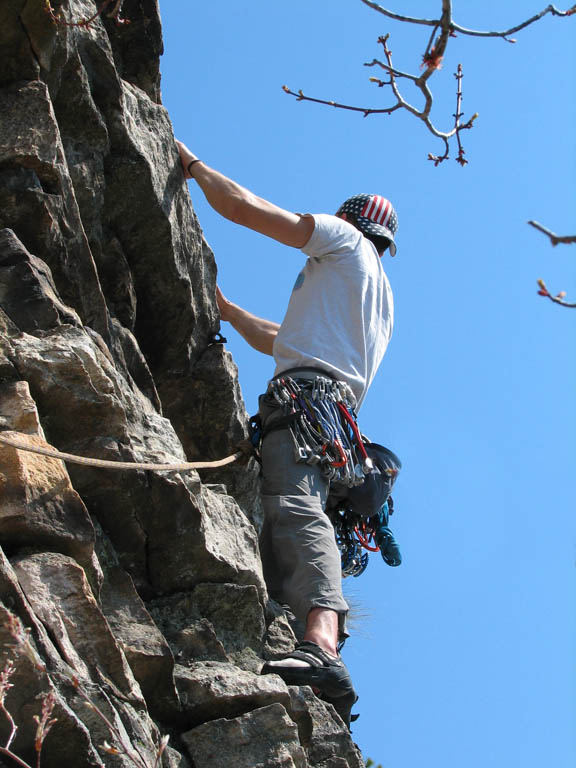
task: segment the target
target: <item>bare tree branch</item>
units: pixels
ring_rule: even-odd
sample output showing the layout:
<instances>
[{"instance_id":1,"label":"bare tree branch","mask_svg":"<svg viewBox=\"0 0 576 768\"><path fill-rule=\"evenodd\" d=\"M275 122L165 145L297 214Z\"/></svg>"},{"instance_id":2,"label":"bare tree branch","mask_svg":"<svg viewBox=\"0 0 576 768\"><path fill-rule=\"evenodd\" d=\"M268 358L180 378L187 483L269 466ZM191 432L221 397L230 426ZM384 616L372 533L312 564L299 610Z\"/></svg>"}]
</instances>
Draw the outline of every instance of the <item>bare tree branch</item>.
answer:
<instances>
[{"instance_id":1,"label":"bare tree branch","mask_svg":"<svg viewBox=\"0 0 576 768\"><path fill-rule=\"evenodd\" d=\"M395 111L401 107L401 105L397 104L389 108L376 109L374 108L365 108L343 104L334 101L321 99L305 96L302 91L294 92L285 85L283 85L282 90L286 93L295 97L297 101L307 101L350 111L362 112L365 117L371 114L389 114Z\"/></svg>"},{"instance_id":2,"label":"bare tree branch","mask_svg":"<svg viewBox=\"0 0 576 768\"><path fill-rule=\"evenodd\" d=\"M462 92L461 88L462 72L462 67L459 63L457 74L455 75L458 84L457 89L457 104L455 116L455 131L458 147L458 151L457 162L463 166L469 162L463 158L465 153L461 141L459 126L460 126L460 118L464 115L461 111Z\"/></svg>"},{"instance_id":3,"label":"bare tree branch","mask_svg":"<svg viewBox=\"0 0 576 768\"><path fill-rule=\"evenodd\" d=\"M576 243L576 235L568 236L559 236L554 233L550 230L537 222L530 219L527 223L532 226L539 231L543 233L549 237L552 244L554 247L560 243L565 244L569 244Z\"/></svg>"},{"instance_id":4,"label":"bare tree branch","mask_svg":"<svg viewBox=\"0 0 576 768\"><path fill-rule=\"evenodd\" d=\"M482 31L470 30L452 22L452 28L454 32L458 32L467 35L481 37L500 37L506 39L510 35L515 33L538 21L546 15L550 13L555 16L564 17L572 15L576 13L576 5L565 11L559 10L553 5L549 5L544 10L525 21L505 31L500 32ZM512 40L508 42L516 42Z\"/></svg>"},{"instance_id":5,"label":"bare tree branch","mask_svg":"<svg viewBox=\"0 0 576 768\"><path fill-rule=\"evenodd\" d=\"M385 71L389 77L387 81L371 76L370 81L381 87L390 86L397 102L389 107L379 109L359 107L307 96L301 90L296 93L284 85L283 90L300 101L308 101L346 110L361 112L366 117L372 114L390 114L399 109L404 109L423 121L430 132L444 143L444 154L440 156L429 154L428 158L438 165L449 157L449 141L454 135L458 136L458 155L457 160L462 166L468 163L463 157L465 153L459 135L462 130L470 129L478 114L473 115L465 124L461 122L462 115L461 106L462 94L461 83L463 75L461 64L455 76L458 84L457 91L457 102L454 127L450 130L445 132L438 130L429 117L433 103L433 98L427 82L432 73L441 66L443 55L449 36L441 34L432 46L434 32L424 56L425 72L418 76L398 70L393 65L391 52L388 46L389 34L379 38L378 42L383 46L386 62L376 59L364 65L368 67L379 67ZM410 79L420 90L424 99L424 107L420 110L407 101L402 95L397 83L398 78Z\"/></svg>"},{"instance_id":6,"label":"bare tree branch","mask_svg":"<svg viewBox=\"0 0 576 768\"><path fill-rule=\"evenodd\" d=\"M468 29L450 20L451 31L471 36L486 37L497 37L506 38L510 35L515 33L538 21L546 15L551 14L555 16L563 17L573 15L576 11L576 5L565 11L560 10L551 4L541 11L525 21L507 30L499 32L493 31L481 31ZM440 20L430 19L423 19L397 14L370 0L360 0L363 4L384 15L394 20L404 22L420 25L435 26L439 26ZM443 13L451 3L448 0L443 3Z\"/></svg>"},{"instance_id":7,"label":"bare tree branch","mask_svg":"<svg viewBox=\"0 0 576 768\"><path fill-rule=\"evenodd\" d=\"M373 2L370 0L361 0L362 3L376 11L394 20L404 22L421 25L436 26L439 24L438 20L429 20L406 16L394 13L384 8L377 3Z\"/></svg>"},{"instance_id":8,"label":"bare tree branch","mask_svg":"<svg viewBox=\"0 0 576 768\"><path fill-rule=\"evenodd\" d=\"M360 112L365 117L374 114L389 114L400 109L404 109L423 121L429 131L444 143L444 154L438 156L429 153L428 157L437 166L449 157L450 140L456 136L458 151L456 159L463 167L467 164L460 134L462 130L470 129L478 115L476 112L467 122L460 122L464 114L461 110L462 98L462 82L463 72L460 63L456 74L457 84L457 102L454 126L450 131L440 131L429 118L434 101L427 82L441 66L450 37L455 37L457 32L467 35L481 37L500 37L510 42L516 42L508 36L534 23L547 14L562 17L570 16L576 13L576 5L565 11L560 10L551 4L531 18L505 31L499 32L486 32L467 29L455 23L452 17L452 0L441 0L442 11L439 19L424 19L397 14L370 0L360 0L363 4L393 20L433 28L423 55L421 66L423 71L419 76L395 68L392 63L392 55L388 46L389 34L379 37L377 41L383 45L386 62L374 59L364 65L368 67L379 67L387 73L389 79L384 80L374 77L369 79L379 87L390 87L396 99L396 103L388 107L380 108L360 107L329 100L305 96L302 90L294 91L284 85L283 90L300 101L308 101L346 110ZM409 80L419 89L424 100L423 108L419 109L407 101L400 91L397 79Z\"/></svg>"},{"instance_id":9,"label":"bare tree branch","mask_svg":"<svg viewBox=\"0 0 576 768\"><path fill-rule=\"evenodd\" d=\"M538 295L545 297L553 302L569 308L576 308L576 303L570 303L565 301L566 292L562 291L555 295L551 295L543 279L537 280L539 288ZM548 236L553 246L562 243L567 244L576 243L576 235L570 236L558 236L547 228L535 221L531 220L527 223Z\"/></svg>"},{"instance_id":10,"label":"bare tree branch","mask_svg":"<svg viewBox=\"0 0 576 768\"><path fill-rule=\"evenodd\" d=\"M538 294L539 295L547 298L553 302L569 308L576 308L576 303L569 303L564 300L566 295L565 291L562 291L555 295L552 295L549 291L546 285L542 279L538 279L537 283L539 287Z\"/></svg>"}]
</instances>

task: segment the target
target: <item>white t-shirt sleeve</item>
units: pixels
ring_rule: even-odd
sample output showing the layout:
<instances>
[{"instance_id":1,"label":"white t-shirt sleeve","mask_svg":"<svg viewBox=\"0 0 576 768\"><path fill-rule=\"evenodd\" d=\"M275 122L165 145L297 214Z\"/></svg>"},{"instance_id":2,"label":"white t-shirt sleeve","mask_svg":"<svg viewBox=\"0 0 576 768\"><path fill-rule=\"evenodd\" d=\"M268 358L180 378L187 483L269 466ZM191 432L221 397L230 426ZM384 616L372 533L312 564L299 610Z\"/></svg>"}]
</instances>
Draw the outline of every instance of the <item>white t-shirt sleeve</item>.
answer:
<instances>
[{"instance_id":1,"label":"white t-shirt sleeve","mask_svg":"<svg viewBox=\"0 0 576 768\"><path fill-rule=\"evenodd\" d=\"M307 244L300 250L312 259L322 260L327 257L336 258L342 255L349 255L351 250L355 249L362 238L361 233L351 224L335 216L324 214L314 214L315 227Z\"/></svg>"}]
</instances>

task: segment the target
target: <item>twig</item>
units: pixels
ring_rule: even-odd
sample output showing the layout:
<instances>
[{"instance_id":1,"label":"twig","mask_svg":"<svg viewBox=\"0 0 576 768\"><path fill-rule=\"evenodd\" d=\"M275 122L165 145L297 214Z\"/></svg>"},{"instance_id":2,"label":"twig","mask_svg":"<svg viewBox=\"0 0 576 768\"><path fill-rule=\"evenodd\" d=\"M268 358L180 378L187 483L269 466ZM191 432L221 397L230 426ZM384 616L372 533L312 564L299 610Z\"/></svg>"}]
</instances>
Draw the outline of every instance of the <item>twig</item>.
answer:
<instances>
[{"instance_id":1,"label":"twig","mask_svg":"<svg viewBox=\"0 0 576 768\"><path fill-rule=\"evenodd\" d=\"M454 115L455 120L453 133L456 137L458 146L458 155L456 159L461 166L465 166L468 162L464 157L465 151L463 147L460 135L461 130L471 127L472 123L476 119L477 115L476 113L466 125L460 125L460 118L464 115L461 111L462 92L461 83L463 76L462 67L459 63L457 73L454 75L457 81L457 88L456 111ZM429 154L428 159L432 160L436 166L448 158L449 152L448 142L446 140L446 147L444 155L439 157Z\"/></svg>"},{"instance_id":2,"label":"twig","mask_svg":"<svg viewBox=\"0 0 576 768\"><path fill-rule=\"evenodd\" d=\"M555 246L560 243L565 244L571 244L576 243L576 235L568 236L561 236L557 235L550 230L544 226L533 220L529 220L527 223L539 231L543 233L548 236L550 240L552 245Z\"/></svg>"},{"instance_id":3,"label":"twig","mask_svg":"<svg viewBox=\"0 0 576 768\"><path fill-rule=\"evenodd\" d=\"M97 714L107 727L111 735L116 741L120 748L110 745L106 740L100 747L109 754L119 755L124 754L132 761L137 768L148 768L145 761L137 751L133 751L126 743L120 731L93 702L86 692L81 687L78 678L72 677L72 683L79 694L85 701L85 705Z\"/></svg>"},{"instance_id":4,"label":"twig","mask_svg":"<svg viewBox=\"0 0 576 768\"><path fill-rule=\"evenodd\" d=\"M472 118L465 123L459 122L464 115L461 111L462 93L461 83L462 77L462 69L460 63L455 76L458 80L457 105L454 128L450 131L441 131L431 122L430 115L433 104L433 98L427 82L441 66L450 37L454 37L457 33L480 37L500 37L510 42L516 42L508 36L532 24L548 14L561 17L571 16L576 13L576 4L564 12L551 5L529 19L507 30L500 32L486 32L467 29L455 23L452 17L452 0L441 0L442 10L440 18L436 19L418 18L395 13L371 0L360 0L363 4L393 20L417 25L433 27L422 60L423 73L418 76L396 69L392 66L391 53L387 44L389 35L381 36L377 41L383 45L387 63L374 59L364 66L373 67L378 66L386 71L389 76L389 81L371 77L370 81L381 87L391 87L397 103L381 109L360 107L329 100L305 96L302 90L294 91L283 85L283 91L301 101L308 101L341 109L363 113L364 117L374 114L389 114L400 109L405 109L423 121L429 131L444 143L444 154L439 156L430 154L428 156L437 166L449 157L450 141L455 135L458 147L457 161L462 167L467 164L460 134L462 130L471 128L478 114L474 114ZM418 110L403 97L396 82L398 78L408 79L420 90L424 98L424 107Z\"/></svg>"},{"instance_id":5,"label":"twig","mask_svg":"<svg viewBox=\"0 0 576 768\"><path fill-rule=\"evenodd\" d=\"M467 126L461 126L460 119L463 115L461 111L462 93L461 83L463 75L461 64L458 64L458 70L455 76L457 80L457 103L455 116L455 131L458 147L458 155L456 159L458 163L462 166L466 165L468 161L464 157L465 152L462 145L460 133L463 128L470 127L472 123L476 118L477 114L473 115Z\"/></svg>"},{"instance_id":6,"label":"twig","mask_svg":"<svg viewBox=\"0 0 576 768\"><path fill-rule=\"evenodd\" d=\"M78 27L89 28L90 24L106 11L113 2L114 4L113 8L105 15L109 18L113 18L117 25L129 24L130 20L121 17L120 13L124 0L104 0L98 5L95 13L90 18L82 18L77 21L66 21L63 17L61 11L57 11L52 7L51 0L44 0L44 9L55 25L70 27Z\"/></svg>"},{"instance_id":7,"label":"twig","mask_svg":"<svg viewBox=\"0 0 576 768\"><path fill-rule=\"evenodd\" d=\"M546 285L542 279L538 279L537 283L539 287L538 295L545 297L549 299L553 302L569 308L576 308L576 303L569 303L564 300L566 293L564 290L555 295L551 295Z\"/></svg>"},{"instance_id":8,"label":"twig","mask_svg":"<svg viewBox=\"0 0 576 768\"><path fill-rule=\"evenodd\" d=\"M283 85L282 90L286 93L295 97L297 101L308 101L346 110L354 111L363 113L365 117L371 114L389 114L401 107L400 103L390 108L377 109L373 108L364 108L342 104L334 101L321 99L305 96L301 90L294 92L285 85Z\"/></svg>"},{"instance_id":9,"label":"twig","mask_svg":"<svg viewBox=\"0 0 576 768\"><path fill-rule=\"evenodd\" d=\"M17 755L10 750L0 746L0 754L3 754L7 756L22 768L32 768L29 763L28 763L23 760Z\"/></svg>"},{"instance_id":10,"label":"twig","mask_svg":"<svg viewBox=\"0 0 576 768\"><path fill-rule=\"evenodd\" d=\"M457 103L455 115L455 123L456 135L458 146L458 154L457 161L463 166L468 162L464 158L464 150L461 143L460 130L459 132L460 119L462 115L461 111L462 91L461 86L462 76L462 68L461 64L458 64L457 72L455 76L457 81Z\"/></svg>"},{"instance_id":11,"label":"twig","mask_svg":"<svg viewBox=\"0 0 576 768\"><path fill-rule=\"evenodd\" d=\"M454 127L449 131L443 132L437 129L429 117L433 102L432 95L427 84L428 79L434 70L440 67L448 37L439 36L434 45L429 51L424 63L426 71L418 76L398 70L393 66L392 53L388 46L389 34L378 39L384 50L386 62L376 59L364 65L368 67L379 67L387 73L390 79L385 81L371 76L370 81L381 87L390 85L397 102L389 107L378 109L364 108L306 96L301 90L296 93L284 85L283 90L300 101L309 101L335 107L341 109L360 112L366 117L372 114L390 114L399 109L404 109L423 121L431 133L444 142L444 155L428 155L436 166L449 157L449 140L463 130L470 129L478 115L476 114L465 124L460 123L462 94L461 90L462 70L461 65L456 76L458 82L457 97L457 106ZM419 109L408 102L402 95L396 81L399 78L409 79L420 89L424 99L424 108ZM464 152L460 137L458 141L459 151L457 160L462 166L468 162L463 158Z\"/></svg>"},{"instance_id":12,"label":"twig","mask_svg":"<svg viewBox=\"0 0 576 768\"><path fill-rule=\"evenodd\" d=\"M449 140L462 130L471 128L476 115L464 125L460 125L460 108L456 109L459 115L454 128L449 131L441 131L431 122L430 115L433 103L433 97L428 85L428 80L436 70L440 68L450 35L451 9L451 0L442 0L442 17L438 20L420 20L391 13L376 4L361 0L367 5L397 20L428 25L434 27L422 59L423 74L415 75L394 68L392 61L392 53L388 46L389 34L379 37L378 41L383 47L386 62L374 59L364 65L368 67L379 67L387 73L390 79L386 81L371 76L370 81L381 87L390 86L397 101L394 105L381 109L362 108L305 96L301 90L297 93L283 86L285 92L296 97L300 101L311 101L353 111L362 112L364 116L380 113L390 114L398 109L405 109L423 122L431 133L444 143L444 155L428 155L438 165L449 156ZM419 109L407 101L401 93L397 82L398 78L409 79L421 91L425 104ZM459 162L463 165L463 150L460 142ZM436 37L436 33L439 28L441 33Z\"/></svg>"},{"instance_id":13,"label":"twig","mask_svg":"<svg viewBox=\"0 0 576 768\"><path fill-rule=\"evenodd\" d=\"M527 222L536 229L548 236L553 247L560 243L569 244L576 243L576 236L558 236L547 228L535 221L531 220ZM543 280L540 279L537 281L539 286L538 295L545 297L556 303L569 308L576 308L576 303L570 303L565 301L566 292L562 291L555 295L551 294Z\"/></svg>"},{"instance_id":14,"label":"twig","mask_svg":"<svg viewBox=\"0 0 576 768\"><path fill-rule=\"evenodd\" d=\"M9 690L13 685L10 680L15 670L13 659L9 659L0 673L0 712L5 716L9 723L10 727L10 732L4 746L0 746L0 753L7 756L22 768L33 768L29 764L23 760L10 749L17 733L18 727L5 704L5 699Z\"/></svg>"},{"instance_id":15,"label":"twig","mask_svg":"<svg viewBox=\"0 0 576 768\"><path fill-rule=\"evenodd\" d=\"M510 42L517 42L514 40L508 40L509 35L513 34L538 21L546 15L550 13L555 16L562 17L570 16L576 14L576 5L565 11L561 11L553 5L549 5L544 10L525 21L505 31L499 32L470 30L452 22L452 30L461 34L479 37L500 37Z\"/></svg>"},{"instance_id":16,"label":"twig","mask_svg":"<svg viewBox=\"0 0 576 768\"><path fill-rule=\"evenodd\" d=\"M147 763L137 750L127 743L119 729L110 721L82 688L77 677L70 676L70 682L89 708L104 722L110 734L117 743L118 748L105 741L101 748L109 754L126 756L136 768L149 768ZM13 659L9 658L0 674L0 713L4 715L10 724L10 732L4 746L0 746L0 753L8 756L22 768L33 768L29 764L12 752L11 748L18 728L5 703L7 693L13 686L10 680L15 670ZM29 632L16 615L9 611L6 627L14 642L10 646L13 654L16 648L24 655L40 670L45 670L45 666L39 658L29 639ZM32 717L37 724L35 740L35 748L37 756L36 768L40 766L41 754L44 740L57 719L51 717L56 702L54 693L50 691L40 696L43 700L41 714ZM164 736L159 743L152 768L159 768L161 757L168 743L168 736Z\"/></svg>"},{"instance_id":17,"label":"twig","mask_svg":"<svg viewBox=\"0 0 576 768\"><path fill-rule=\"evenodd\" d=\"M138 768L150 768L145 760L140 754L137 749L133 749L131 744L127 744L120 730L113 724L80 686L79 680L74 676L71 681L78 693L84 700L86 705L100 717L108 729L110 734L119 746L117 747L110 745L106 740L100 747L109 754L117 755L123 754ZM156 754L152 768L158 768L161 757L166 748L170 737L166 735L161 739L157 749ZM101 675L103 679L106 679L104 675Z\"/></svg>"},{"instance_id":18,"label":"twig","mask_svg":"<svg viewBox=\"0 0 576 768\"><path fill-rule=\"evenodd\" d=\"M365 5L394 20L404 22L420 25L437 26L438 24L438 20L432 20L410 17L394 13L384 8L378 4L369 0L361 0Z\"/></svg>"},{"instance_id":19,"label":"twig","mask_svg":"<svg viewBox=\"0 0 576 768\"><path fill-rule=\"evenodd\" d=\"M6 696L9 690L14 685L10 681L15 669L13 658L9 658L0 674L0 711L10 723L10 733L4 746L0 746L0 753L8 756L22 768L32 768L29 764L13 752L11 748L17 732L18 728L11 714L6 706ZM9 612L6 627L14 642L11 648L18 648L37 669L41 670L45 668L31 644L29 638L29 634L18 617ZM55 702L54 694L50 691L42 696L43 702L40 716L36 715L32 718L37 722L35 742L36 757L36 768L40 768L41 753L44 741L56 719L51 717Z\"/></svg>"},{"instance_id":20,"label":"twig","mask_svg":"<svg viewBox=\"0 0 576 768\"><path fill-rule=\"evenodd\" d=\"M515 33L538 21L546 15L550 13L555 16L563 17L570 16L576 13L576 5L565 11L557 9L554 5L548 5L547 7L527 20L507 30L499 32L491 31L480 31L468 29L457 24L450 19L451 31L467 35L481 37L497 37L506 38L510 35ZM434 26L439 24L439 20L410 17L394 13L378 4L369 0L360 0L363 4L393 20L419 25L423 25Z\"/></svg>"},{"instance_id":21,"label":"twig","mask_svg":"<svg viewBox=\"0 0 576 768\"><path fill-rule=\"evenodd\" d=\"M36 768L40 768L41 754L44 742L46 737L53 725L57 722L57 718L51 718L55 703L55 697L54 692L50 691L42 696L43 702L40 716L36 715L33 718L37 725L35 741L35 748L37 755L37 763Z\"/></svg>"},{"instance_id":22,"label":"twig","mask_svg":"<svg viewBox=\"0 0 576 768\"><path fill-rule=\"evenodd\" d=\"M167 746L169 739L169 735L165 735L161 740L158 749L153 768L159 768L161 759L164 752Z\"/></svg>"},{"instance_id":23,"label":"twig","mask_svg":"<svg viewBox=\"0 0 576 768\"><path fill-rule=\"evenodd\" d=\"M13 687L13 685L10 680L15 670L13 661L9 659L0 673L0 710L8 720L10 725L11 730L5 745L4 744L4 749L9 750L12 743L16 735L17 730L17 726L10 714L5 705L5 699L9 689Z\"/></svg>"}]
</instances>

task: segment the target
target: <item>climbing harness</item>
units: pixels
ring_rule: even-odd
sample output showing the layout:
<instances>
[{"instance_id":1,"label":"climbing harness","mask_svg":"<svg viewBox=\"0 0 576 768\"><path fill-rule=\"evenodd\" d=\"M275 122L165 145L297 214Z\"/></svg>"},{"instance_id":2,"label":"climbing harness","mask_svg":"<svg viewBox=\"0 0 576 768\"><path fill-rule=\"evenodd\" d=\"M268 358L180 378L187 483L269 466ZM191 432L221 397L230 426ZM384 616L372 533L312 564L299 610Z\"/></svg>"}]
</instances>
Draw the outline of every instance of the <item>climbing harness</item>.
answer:
<instances>
[{"instance_id":1,"label":"climbing harness","mask_svg":"<svg viewBox=\"0 0 576 768\"><path fill-rule=\"evenodd\" d=\"M273 420L263 428L258 416L251 418L251 439L257 458L262 439L271 431L288 428L294 443L294 456L296 461L318 466L331 485L326 510L334 528L336 541L340 552L343 576L360 576L368 566L369 552L380 552L383 559L390 567L401 564L400 550L389 527L389 518L393 511L393 502L390 493L402 463L392 451L368 440L360 432L355 411L356 399L348 384L320 375L312 379L294 377L284 374L270 381L266 395L268 404L272 402L282 410L283 417Z\"/></svg>"},{"instance_id":2,"label":"climbing harness","mask_svg":"<svg viewBox=\"0 0 576 768\"><path fill-rule=\"evenodd\" d=\"M247 453L251 452L251 448L243 444L238 445L239 450L233 454L222 459L214 461L187 462L168 464L161 464L113 461L78 456L73 454L65 453L56 450L28 444L4 435L0 433L0 442L16 449L41 455L71 463L94 467L119 470L179 471L178 472L200 469L218 468L231 464L246 457ZM22 434L23 439L31 436Z\"/></svg>"}]
</instances>

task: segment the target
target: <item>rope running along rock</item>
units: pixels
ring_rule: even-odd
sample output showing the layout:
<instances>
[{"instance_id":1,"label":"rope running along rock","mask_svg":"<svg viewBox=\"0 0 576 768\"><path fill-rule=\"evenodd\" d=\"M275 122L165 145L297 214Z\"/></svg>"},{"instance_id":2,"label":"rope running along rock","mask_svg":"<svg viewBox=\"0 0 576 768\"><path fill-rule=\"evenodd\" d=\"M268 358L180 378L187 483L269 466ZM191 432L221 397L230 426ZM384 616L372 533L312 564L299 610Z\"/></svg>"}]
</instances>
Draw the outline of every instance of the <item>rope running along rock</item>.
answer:
<instances>
[{"instance_id":1,"label":"rope running along rock","mask_svg":"<svg viewBox=\"0 0 576 768\"><path fill-rule=\"evenodd\" d=\"M27 445L19 441L0 434L0 443L8 445L19 450L30 452L71 463L108 469L127 470L172 471L184 471L222 467L235 462L242 458L247 456L247 449L242 448L233 454L222 459L214 461L187 462L170 464L161 464L130 462L113 461L84 457L61 452L53 449Z\"/></svg>"}]
</instances>

